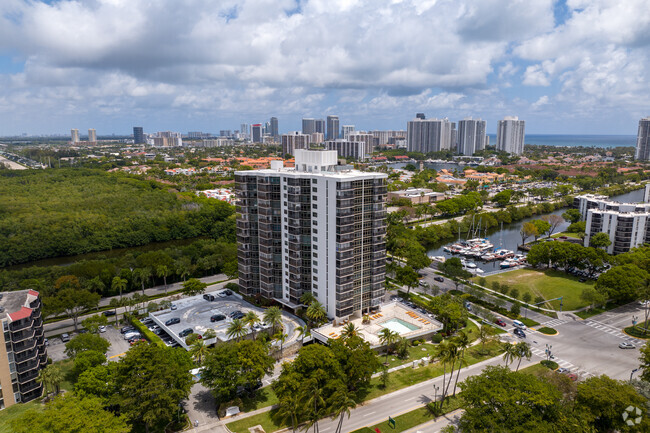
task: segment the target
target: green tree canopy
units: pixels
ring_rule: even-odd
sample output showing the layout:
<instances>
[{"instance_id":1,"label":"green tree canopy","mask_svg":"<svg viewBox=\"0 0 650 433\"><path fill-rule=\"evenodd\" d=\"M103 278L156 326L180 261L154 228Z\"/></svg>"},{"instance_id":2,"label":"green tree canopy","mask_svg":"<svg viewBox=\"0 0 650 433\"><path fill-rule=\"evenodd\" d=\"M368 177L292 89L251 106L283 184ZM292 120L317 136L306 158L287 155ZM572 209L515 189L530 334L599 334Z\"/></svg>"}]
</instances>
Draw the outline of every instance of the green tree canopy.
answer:
<instances>
[{"instance_id":1,"label":"green tree canopy","mask_svg":"<svg viewBox=\"0 0 650 433\"><path fill-rule=\"evenodd\" d=\"M630 301L637 298L640 289L645 280L649 278L648 273L632 263L620 266L614 266L600 276L596 282L596 289L611 299L619 301Z\"/></svg>"},{"instance_id":2,"label":"green tree canopy","mask_svg":"<svg viewBox=\"0 0 650 433\"><path fill-rule=\"evenodd\" d=\"M94 351L102 354L106 353L111 344L107 340L96 334L84 333L76 336L69 341L65 346L66 347L65 352L68 357L74 358L79 354L85 351Z\"/></svg>"},{"instance_id":3,"label":"green tree canopy","mask_svg":"<svg viewBox=\"0 0 650 433\"><path fill-rule=\"evenodd\" d=\"M204 293L207 286L208 285L195 278L191 278L183 283L182 293L187 296L192 296Z\"/></svg>"}]
</instances>

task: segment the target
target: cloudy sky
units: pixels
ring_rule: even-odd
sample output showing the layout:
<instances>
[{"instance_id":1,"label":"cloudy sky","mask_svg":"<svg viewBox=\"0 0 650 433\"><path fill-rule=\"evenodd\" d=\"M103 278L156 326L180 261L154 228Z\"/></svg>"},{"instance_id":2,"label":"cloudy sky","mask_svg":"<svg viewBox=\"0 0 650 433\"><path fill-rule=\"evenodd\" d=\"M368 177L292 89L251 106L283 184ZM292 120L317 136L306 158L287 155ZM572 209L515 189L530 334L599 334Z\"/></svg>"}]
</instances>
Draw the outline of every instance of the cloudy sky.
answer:
<instances>
[{"instance_id":1,"label":"cloudy sky","mask_svg":"<svg viewBox=\"0 0 650 433\"><path fill-rule=\"evenodd\" d=\"M129 0L0 0L0 135L52 133L95 127L98 134L129 133L134 125L144 126L146 132L165 130L214 132L279 117L281 132L300 129L300 118L339 114L342 124L355 124L358 129L403 129L416 112L457 120L471 115L488 120L488 132L495 132L497 119L514 114L526 120L528 133L635 134L639 118L650 115L650 19L648 0Z\"/></svg>"}]
</instances>

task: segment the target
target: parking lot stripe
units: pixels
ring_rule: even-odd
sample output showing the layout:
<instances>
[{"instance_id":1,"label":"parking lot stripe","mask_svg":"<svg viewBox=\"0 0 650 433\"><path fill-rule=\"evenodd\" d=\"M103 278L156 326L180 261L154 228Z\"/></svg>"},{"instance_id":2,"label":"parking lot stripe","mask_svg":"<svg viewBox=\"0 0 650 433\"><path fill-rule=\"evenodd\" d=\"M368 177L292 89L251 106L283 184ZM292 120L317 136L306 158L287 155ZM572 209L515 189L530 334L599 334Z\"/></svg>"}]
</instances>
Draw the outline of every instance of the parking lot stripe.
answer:
<instances>
[{"instance_id":1,"label":"parking lot stripe","mask_svg":"<svg viewBox=\"0 0 650 433\"><path fill-rule=\"evenodd\" d=\"M112 358L120 357L126 354L125 353L125 352L120 354L114 355L109 357L109 359L114 359Z\"/></svg>"}]
</instances>

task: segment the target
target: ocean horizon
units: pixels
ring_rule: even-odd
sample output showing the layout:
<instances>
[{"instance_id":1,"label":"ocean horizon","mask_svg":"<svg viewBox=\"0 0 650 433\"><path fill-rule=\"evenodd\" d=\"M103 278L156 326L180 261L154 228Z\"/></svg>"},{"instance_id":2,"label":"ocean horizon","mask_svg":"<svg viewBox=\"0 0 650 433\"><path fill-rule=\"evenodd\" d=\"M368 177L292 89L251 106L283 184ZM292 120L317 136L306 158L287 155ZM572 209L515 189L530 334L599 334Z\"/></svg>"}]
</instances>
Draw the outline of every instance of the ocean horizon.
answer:
<instances>
[{"instance_id":1,"label":"ocean horizon","mask_svg":"<svg viewBox=\"0 0 650 433\"><path fill-rule=\"evenodd\" d=\"M635 147L637 138L636 135L580 135L558 134L525 134L525 144L536 145L541 145L563 147L597 147L601 148L614 147ZM490 139L490 145L495 145L496 141L496 134L487 134Z\"/></svg>"}]
</instances>

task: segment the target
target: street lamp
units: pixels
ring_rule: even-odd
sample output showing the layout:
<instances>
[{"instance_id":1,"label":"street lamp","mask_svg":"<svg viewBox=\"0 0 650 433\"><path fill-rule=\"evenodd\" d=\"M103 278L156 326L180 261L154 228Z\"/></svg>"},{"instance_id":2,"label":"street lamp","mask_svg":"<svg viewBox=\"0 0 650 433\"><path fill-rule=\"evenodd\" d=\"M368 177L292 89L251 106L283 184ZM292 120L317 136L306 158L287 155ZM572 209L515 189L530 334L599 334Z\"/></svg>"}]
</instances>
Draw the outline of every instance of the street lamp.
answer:
<instances>
[{"instance_id":1,"label":"street lamp","mask_svg":"<svg viewBox=\"0 0 650 433\"><path fill-rule=\"evenodd\" d=\"M629 381L631 384L632 380L633 374L639 370L639 368L635 368L637 369L632 370L630 375L630 379Z\"/></svg>"},{"instance_id":2,"label":"street lamp","mask_svg":"<svg viewBox=\"0 0 650 433\"><path fill-rule=\"evenodd\" d=\"M434 402L438 401L437 400L437 393L439 389L439 386L438 386L434 384L433 386L434 390Z\"/></svg>"}]
</instances>

